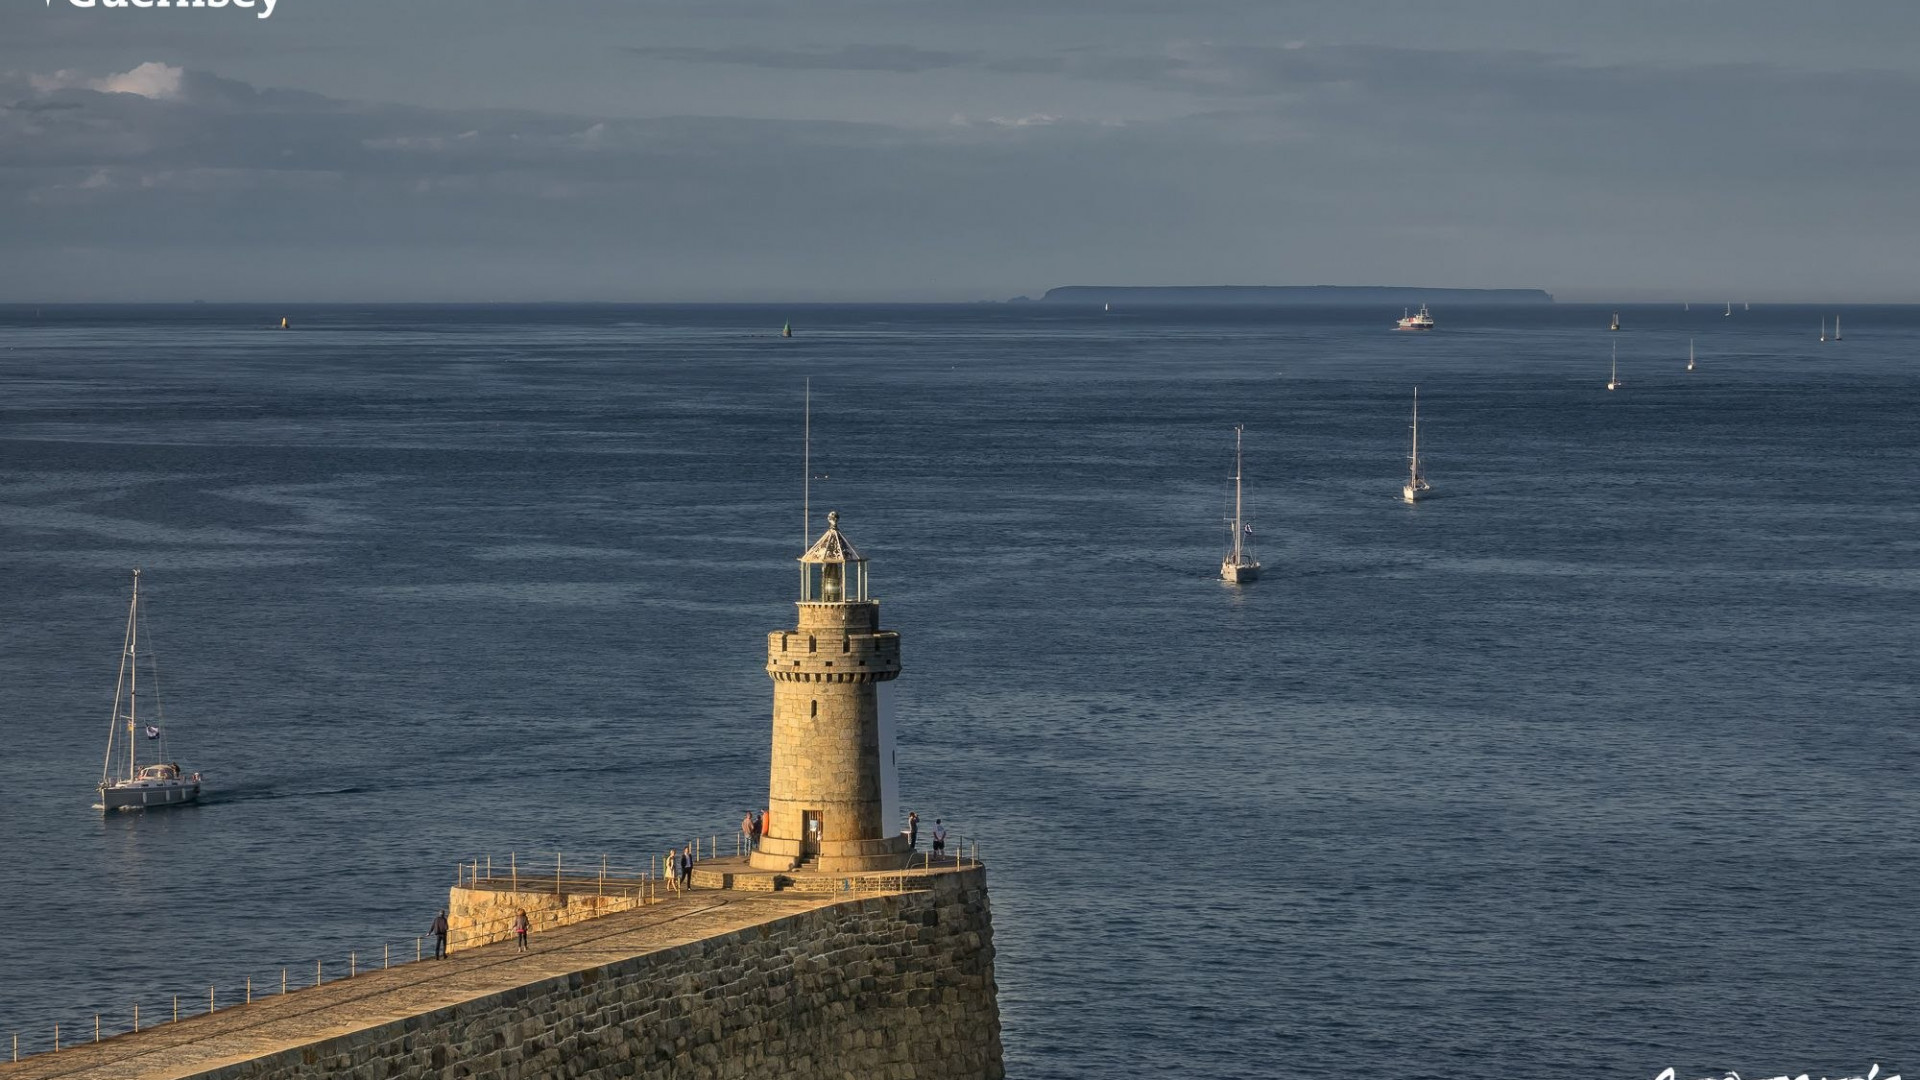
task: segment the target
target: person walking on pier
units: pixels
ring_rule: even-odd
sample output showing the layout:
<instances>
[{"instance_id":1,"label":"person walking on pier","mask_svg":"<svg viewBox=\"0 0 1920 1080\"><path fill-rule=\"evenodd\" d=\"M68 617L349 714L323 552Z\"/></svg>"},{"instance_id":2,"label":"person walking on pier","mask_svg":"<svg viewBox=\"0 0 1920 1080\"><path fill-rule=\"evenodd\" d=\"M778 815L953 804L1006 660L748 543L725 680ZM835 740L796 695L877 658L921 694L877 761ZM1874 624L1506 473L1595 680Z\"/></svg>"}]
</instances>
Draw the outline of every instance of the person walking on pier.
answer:
<instances>
[{"instance_id":1,"label":"person walking on pier","mask_svg":"<svg viewBox=\"0 0 1920 1080\"><path fill-rule=\"evenodd\" d=\"M692 873L695 860L693 845L689 843L681 852L680 861L680 867L683 889L691 889Z\"/></svg>"},{"instance_id":2,"label":"person walking on pier","mask_svg":"<svg viewBox=\"0 0 1920 1080\"><path fill-rule=\"evenodd\" d=\"M936 858L943 855L947 836L947 832L940 819L936 818L936 824L931 834L932 842L932 853Z\"/></svg>"},{"instance_id":3,"label":"person walking on pier","mask_svg":"<svg viewBox=\"0 0 1920 1080\"><path fill-rule=\"evenodd\" d=\"M528 952L528 941L529 923L526 911L522 908L518 910L511 923L510 927L517 940L518 952Z\"/></svg>"},{"instance_id":4,"label":"person walking on pier","mask_svg":"<svg viewBox=\"0 0 1920 1080\"><path fill-rule=\"evenodd\" d=\"M446 947L449 928L446 910L443 909L432 923L430 929L430 934L435 937L436 942L434 958L439 960L447 956Z\"/></svg>"}]
</instances>

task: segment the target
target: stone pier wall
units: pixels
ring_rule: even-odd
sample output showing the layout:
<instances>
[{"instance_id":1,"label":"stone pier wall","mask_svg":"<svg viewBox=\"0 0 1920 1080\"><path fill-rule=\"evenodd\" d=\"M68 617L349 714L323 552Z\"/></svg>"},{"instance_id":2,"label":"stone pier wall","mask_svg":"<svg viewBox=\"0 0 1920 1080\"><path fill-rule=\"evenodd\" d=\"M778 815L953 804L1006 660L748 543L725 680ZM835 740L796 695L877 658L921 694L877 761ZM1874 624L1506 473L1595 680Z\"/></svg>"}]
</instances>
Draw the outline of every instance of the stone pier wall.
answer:
<instances>
[{"instance_id":1,"label":"stone pier wall","mask_svg":"<svg viewBox=\"0 0 1920 1080\"><path fill-rule=\"evenodd\" d=\"M610 1078L861 1080L998 1080L1003 1075L990 917L984 868L932 875L919 891L857 898L484 995L437 1010L340 1034L285 1051L192 1074L206 1080L390 1080L437 1077L514 1080L539 1077Z\"/></svg>"},{"instance_id":2,"label":"stone pier wall","mask_svg":"<svg viewBox=\"0 0 1920 1080\"><path fill-rule=\"evenodd\" d=\"M520 909L527 912L531 935L645 905L650 897L657 900L671 894L663 887L655 891L623 885L609 893L588 883L583 890L560 892L496 889L485 886L451 888L448 908L449 950L456 951L511 939L512 918Z\"/></svg>"}]
</instances>

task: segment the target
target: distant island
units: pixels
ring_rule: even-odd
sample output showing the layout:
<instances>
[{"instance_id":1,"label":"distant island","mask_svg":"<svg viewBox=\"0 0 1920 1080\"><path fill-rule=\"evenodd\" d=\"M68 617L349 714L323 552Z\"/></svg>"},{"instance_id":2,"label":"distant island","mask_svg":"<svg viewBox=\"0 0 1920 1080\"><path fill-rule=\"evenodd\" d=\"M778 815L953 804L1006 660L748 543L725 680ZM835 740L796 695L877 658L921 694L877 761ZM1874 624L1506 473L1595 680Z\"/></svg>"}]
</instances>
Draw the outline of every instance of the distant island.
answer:
<instances>
[{"instance_id":1,"label":"distant island","mask_svg":"<svg viewBox=\"0 0 1920 1080\"><path fill-rule=\"evenodd\" d=\"M1383 286L1260 286L1224 285L1220 286L1068 286L1049 289L1040 300L1047 303L1155 305L1366 305L1417 306L1424 303L1471 305L1552 304L1553 296L1541 289L1478 289Z\"/></svg>"}]
</instances>

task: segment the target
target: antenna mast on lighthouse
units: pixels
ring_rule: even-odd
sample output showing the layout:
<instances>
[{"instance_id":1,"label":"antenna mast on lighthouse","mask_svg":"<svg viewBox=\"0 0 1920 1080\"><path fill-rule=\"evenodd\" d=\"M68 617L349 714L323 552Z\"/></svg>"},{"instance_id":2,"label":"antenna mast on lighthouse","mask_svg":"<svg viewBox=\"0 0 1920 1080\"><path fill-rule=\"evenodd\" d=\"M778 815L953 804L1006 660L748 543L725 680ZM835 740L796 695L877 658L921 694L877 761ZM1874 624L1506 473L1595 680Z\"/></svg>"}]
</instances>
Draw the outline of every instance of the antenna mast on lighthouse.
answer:
<instances>
[{"instance_id":1,"label":"antenna mast on lighthouse","mask_svg":"<svg viewBox=\"0 0 1920 1080\"><path fill-rule=\"evenodd\" d=\"M803 550L812 543L810 519L810 376L806 379L803 454Z\"/></svg>"}]
</instances>

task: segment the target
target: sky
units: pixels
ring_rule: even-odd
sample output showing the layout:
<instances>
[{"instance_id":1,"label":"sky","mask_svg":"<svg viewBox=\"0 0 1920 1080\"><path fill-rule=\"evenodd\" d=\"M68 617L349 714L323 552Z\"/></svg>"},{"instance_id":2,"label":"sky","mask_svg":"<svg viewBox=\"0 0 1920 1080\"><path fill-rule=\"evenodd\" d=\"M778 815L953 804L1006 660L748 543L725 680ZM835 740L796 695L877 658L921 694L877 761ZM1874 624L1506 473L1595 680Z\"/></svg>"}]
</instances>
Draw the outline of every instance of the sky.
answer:
<instances>
[{"instance_id":1,"label":"sky","mask_svg":"<svg viewBox=\"0 0 1920 1080\"><path fill-rule=\"evenodd\" d=\"M1545 288L1564 300L1919 302L1920 3L1741 0L1318 2L1259 0L278 0L270 17L239 8L78 8L69 0L0 0L0 301L965 301L1006 298L1068 284L1351 284Z\"/></svg>"}]
</instances>

